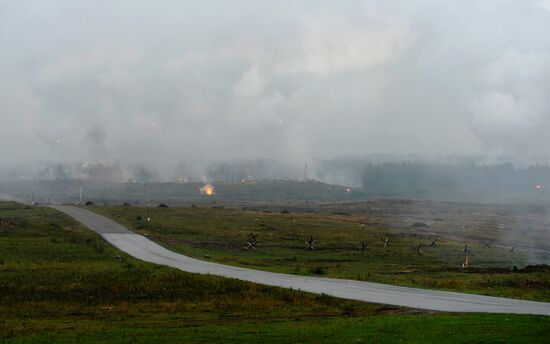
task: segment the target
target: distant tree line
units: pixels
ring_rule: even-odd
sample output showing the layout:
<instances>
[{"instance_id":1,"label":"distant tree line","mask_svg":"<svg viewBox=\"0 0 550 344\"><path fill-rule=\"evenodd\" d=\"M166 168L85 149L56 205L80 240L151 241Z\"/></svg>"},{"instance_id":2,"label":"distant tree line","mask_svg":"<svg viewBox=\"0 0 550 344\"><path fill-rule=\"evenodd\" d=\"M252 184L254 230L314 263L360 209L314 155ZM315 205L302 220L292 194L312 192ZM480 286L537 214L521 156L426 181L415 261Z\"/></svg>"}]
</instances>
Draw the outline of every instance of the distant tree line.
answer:
<instances>
[{"instance_id":1,"label":"distant tree line","mask_svg":"<svg viewBox=\"0 0 550 344\"><path fill-rule=\"evenodd\" d=\"M379 164L370 163L363 166L361 175L362 187L367 190L376 193L389 193L422 194L445 193L449 192L478 194L483 193L498 194L542 192L545 186L550 187L550 166L530 166L526 168L516 168L510 163L491 165L463 165L428 163L406 162L388 162Z\"/></svg>"}]
</instances>

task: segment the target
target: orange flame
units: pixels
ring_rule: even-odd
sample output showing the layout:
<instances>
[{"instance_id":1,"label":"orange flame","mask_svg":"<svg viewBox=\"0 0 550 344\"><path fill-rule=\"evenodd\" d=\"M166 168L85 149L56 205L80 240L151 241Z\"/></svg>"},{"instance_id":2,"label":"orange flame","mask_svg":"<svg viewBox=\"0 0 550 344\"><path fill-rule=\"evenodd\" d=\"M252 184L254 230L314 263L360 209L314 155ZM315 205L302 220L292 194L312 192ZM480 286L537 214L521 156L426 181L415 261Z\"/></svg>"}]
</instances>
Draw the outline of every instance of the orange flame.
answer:
<instances>
[{"instance_id":1,"label":"orange flame","mask_svg":"<svg viewBox=\"0 0 550 344\"><path fill-rule=\"evenodd\" d=\"M215 194L215 190L213 186L210 184L206 184L200 188L201 194L208 196L211 196Z\"/></svg>"}]
</instances>

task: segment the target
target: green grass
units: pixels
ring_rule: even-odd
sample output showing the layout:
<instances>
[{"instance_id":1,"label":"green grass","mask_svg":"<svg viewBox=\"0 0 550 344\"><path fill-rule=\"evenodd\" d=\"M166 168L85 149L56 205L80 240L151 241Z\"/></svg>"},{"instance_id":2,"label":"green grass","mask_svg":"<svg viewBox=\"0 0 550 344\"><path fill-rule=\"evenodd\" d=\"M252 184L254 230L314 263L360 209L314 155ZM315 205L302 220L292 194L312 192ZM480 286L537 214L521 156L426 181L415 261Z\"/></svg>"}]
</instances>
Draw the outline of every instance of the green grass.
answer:
<instances>
[{"instance_id":1,"label":"green grass","mask_svg":"<svg viewBox=\"0 0 550 344\"><path fill-rule=\"evenodd\" d=\"M407 228L401 228L384 224L371 225L352 221L346 216L296 213L286 214L216 208L150 208L151 224L144 223L145 209L137 207L102 206L91 208L177 251L196 257L226 264L293 274L312 275L372 281L391 284L476 293L489 295L550 301L550 269L546 267L527 271L513 272L512 266L525 266L528 258L520 252L510 253L503 249L484 249L481 244L471 245L470 268L463 272L460 266L464 257L462 240L440 239L437 247L429 247L430 241ZM258 249L254 251L243 250L250 232L258 235ZM303 242L313 235L318 241L315 251L305 252ZM360 250L359 240L369 241L369 248L366 253ZM390 248L384 248L381 239L390 236ZM419 255L416 249L420 243L425 255Z\"/></svg>"},{"instance_id":2,"label":"green grass","mask_svg":"<svg viewBox=\"0 0 550 344\"><path fill-rule=\"evenodd\" d=\"M180 325L176 322L170 324L156 323L138 328L126 325L68 333L61 328L45 334L27 336L9 339L5 343L42 343L46 342L67 343L160 343L164 342L193 343L256 343L260 342L281 343L391 343L395 342L424 343L545 343L550 333L550 318L531 316L489 315L396 315L390 316L355 317L305 320L295 319L266 322L262 321L232 322L207 324L201 323Z\"/></svg>"},{"instance_id":3,"label":"green grass","mask_svg":"<svg viewBox=\"0 0 550 344\"><path fill-rule=\"evenodd\" d=\"M66 216L48 208L22 206L11 203L0 203L0 217L22 217L23 223L19 225L3 224L0 230L0 333L14 335L47 329L57 322L97 323L98 319L105 324L122 319L133 319L137 322L174 317L184 320L201 321L230 317L247 318L260 316L266 318L316 316L333 316L351 313L368 314L376 311L381 307L354 302L342 301L336 299L211 276L185 273L171 268L145 263L132 258L115 249L94 233L83 228Z\"/></svg>"},{"instance_id":4,"label":"green grass","mask_svg":"<svg viewBox=\"0 0 550 344\"><path fill-rule=\"evenodd\" d=\"M43 180L0 183L0 191L5 194L11 195L20 199L28 199L28 191L34 186L39 190L36 195L36 200L40 203L45 203L54 200L62 202L75 203L79 200L78 195L73 191L82 185L86 191L85 196L96 203L104 203L119 204L123 202L138 203L144 204L146 196L153 200L161 200L169 205L190 202L208 203L213 202L245 202L254 201L263 202L308 200L313 201L329 201L363 199L370 195L360 190L356 190L352 193L346 193L343 186L333 185L312 181L306 183L294 181L277 180L246 183L215 182L216 193L215 197L206 197L200 194L199 188L205 184L201 182L181 183L168 182L158 183L105 183L89 182L82 180L67 180Z\"/></svg>"},{"instance_id":5,"label":"green grass","mask_svg":"<svg viewBox=\"0 0 550 344\"><path fill-rule=\"evenodd\" d=\"M203 343L249 343L266 342L279 343L302 342L322 343L393 342L402 341L415 342L544 342L550 333L550 317L510 315L427 313L350 301L237 281L223 278L185 273L174 269L141 262L122 253L66 216L51 209L0 202L0 218L15 217L23 220L16 223L3 222L0 231L0 342L5 343L169 343L180 342Z\"/></svg>"}]
</instances>

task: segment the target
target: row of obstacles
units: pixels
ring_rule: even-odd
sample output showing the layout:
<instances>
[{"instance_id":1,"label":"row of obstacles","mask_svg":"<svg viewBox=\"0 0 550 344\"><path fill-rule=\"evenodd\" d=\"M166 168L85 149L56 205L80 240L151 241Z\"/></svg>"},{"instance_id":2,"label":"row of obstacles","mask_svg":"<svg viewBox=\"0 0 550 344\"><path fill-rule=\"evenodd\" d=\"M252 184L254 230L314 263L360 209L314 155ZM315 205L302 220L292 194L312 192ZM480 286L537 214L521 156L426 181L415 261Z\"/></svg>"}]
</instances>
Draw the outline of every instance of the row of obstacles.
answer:
<instances>
[{"instance_id":1,"label":"row of obstacles","mask_svg":"<svg viewBox=\"0 0 550 344\"><path fill-rule=\"evenodd\" d=\"M243 249L247 251L251 250L255 251L257 247L258 239L257 241L258 234L250 233ZM464 244L462 251L464 254L464 259L461 266L463 269L467 269L469 265L470 256L472 252L468 244ZM318 240L311 236L308 240L304 241L306 251L314 251ZM364 240L359 240L360 247L360 251L364 253L368 251L369 247L369 243ZM383 248L387 248L390 247L390 237L386 236L385 238L380 238L383 244ZM418 255L422 256L426 255L423 249L424 244L419 244L415 250ZM436 237L430 239L429 247L438 247L438 238ZM483 248L488 249L492 247L492 243L484 240L483 244ZM508 250L510 253L514 253L515 249L509 245Z\"/></svg>"},{"instance_id":2,"label":"row of obstacles","mask_svg":"<svg viewBox=\"0 0 550 344\"><path fill-rule=\"evenodd\" d=\"M257 247L257 234L250 233L243 249L247 251L255 251ZM318 240L311 236L310 239L304 242L306 251L314 251ZM369 248L369 243L361 239L359 242L361 252L367 252ZM380 238L383 244L383 248L387 248L390 247L390 237L386 236L385 238ZM421 256L425 255L423 248L424 244L419 244L415 249L416 253ZM429 247L438 247L438 238L436 237L430 239ZM466 258L471 252L469 246L465 244L463 250ZM482 245L486 249L490 249L493 244L485 240ZM465 259L462 265L464 268L468 267L468 258ZM508 246L508 250L511 254L515 252L515 248ZM167 207L163 202L157 206L160 208ZM87 202L86 205L93 205L93 202ZM137 217L138 221L142 219L140 216ZM1 226L1 219L0 224Z\"/></svg>"},{"instance_id":3,"label":"row of obstacles","mask_svg":"<svg viewBox=\"0 0 550 344\"><path fill-rule=\"evenodd\" d=\"M256 250L257 246L257 234L250 233L243 249L247 251L250 250ZM315 246L318 240L313 237L314 236L310 236L309 240L305 241L305 251L311 251L315 250ZM364 252L368 251L369 245L368 241L360 240L359 242L360 246L360 250ZM384 238L380 238L383 244L383 248L387 248L390 247L390 239L388 236ZM426 246L423 244L419 244L416 248L416 252L420 254L420 255L424 255L424 251L421 249ZM439 247L437 243L439 238L434 239L430 239L429 247ZM470 245L464 244L462 251L464 253L471 253ZM492 247L492 243L485 241L483 243L483 248L488 249ZM508 252L515 252L515 248L508 246Z\"/></svg>"},{"instance_id":4,"label":"row of obstacles","mask_svg":"<svg viewBox=\"0 0 550 344\"><path fill-rule=\"evenodd\" d=\"M257 234L251 233L250 233L247 240L246 241L246 245L242 248L247 251L252 250L256 250L257 240ZM311 250L315 250L315 245L317 241L312 235L309 240L305 241L305 249L306 251ZM366 243L363 249L366 250Z\"/></svg>"}]
</instances>

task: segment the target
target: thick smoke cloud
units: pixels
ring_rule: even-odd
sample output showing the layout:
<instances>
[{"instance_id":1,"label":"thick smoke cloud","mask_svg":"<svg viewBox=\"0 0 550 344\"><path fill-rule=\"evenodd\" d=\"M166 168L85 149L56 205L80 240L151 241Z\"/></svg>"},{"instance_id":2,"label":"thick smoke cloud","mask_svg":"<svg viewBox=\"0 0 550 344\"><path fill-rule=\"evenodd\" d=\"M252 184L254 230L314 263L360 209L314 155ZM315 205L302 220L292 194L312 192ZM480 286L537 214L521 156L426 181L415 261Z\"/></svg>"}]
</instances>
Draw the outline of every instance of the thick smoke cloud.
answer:
<instances>
[{"instance_id":1,"label":"thick smoke cloud","mask_svg":"<svg viewBox=\"0 0 550 344\"><path fill-rule=\"evenodd\" d=\"M166 1L161 4L142 1L93 2L49 1L0 1L0 112L0 151L4 163L106 161L113 179L122 178L119 170L129 166L143 179L161 178L154 171L178 175L182 166L200 176L196 166L207 166L207 162L234 159L272 159L288 161L299 166L316 158L376 153L477 154L511 154L518 158L544 154L550 143L550 105L546 95L550 93L550 2L546 1L347 1L343 3L324 1L204 1ZM90 173L99 173L92 163Z\"/></svg>"}]
</instances>

